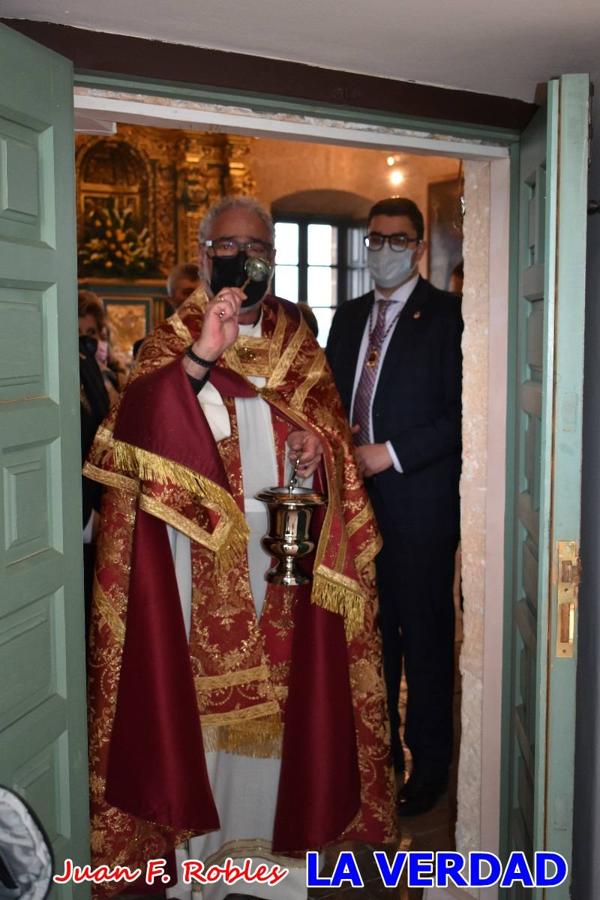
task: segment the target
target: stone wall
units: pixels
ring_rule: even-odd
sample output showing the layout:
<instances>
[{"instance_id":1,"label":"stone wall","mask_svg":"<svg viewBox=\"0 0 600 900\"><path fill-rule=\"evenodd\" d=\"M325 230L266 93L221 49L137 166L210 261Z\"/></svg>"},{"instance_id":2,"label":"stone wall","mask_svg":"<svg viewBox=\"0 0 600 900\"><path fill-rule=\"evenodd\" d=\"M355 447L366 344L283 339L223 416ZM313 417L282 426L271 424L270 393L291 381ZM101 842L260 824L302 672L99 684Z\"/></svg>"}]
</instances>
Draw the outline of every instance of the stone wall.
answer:
<instances>
[{"instance_id":1,"label":"stone wall","mask_svg":"<svg viewBox=\"0 0 600 900\"><path fill-rule=\"evenodd\" d=\"M458 796L458 816L456 830L457 848L464 853L479 849L481 845L481 772L483 672L485 596L487 450L488 434L489 288L490 208L490 165L485 162L465 162L465 201L464 240L465 278L463 305L465 328L463 339L463 466L461 484L462 575L464 604L463 625L463 642L460 663L462 679L462 734L459 767Z\"/></svg>"}]
</instances>

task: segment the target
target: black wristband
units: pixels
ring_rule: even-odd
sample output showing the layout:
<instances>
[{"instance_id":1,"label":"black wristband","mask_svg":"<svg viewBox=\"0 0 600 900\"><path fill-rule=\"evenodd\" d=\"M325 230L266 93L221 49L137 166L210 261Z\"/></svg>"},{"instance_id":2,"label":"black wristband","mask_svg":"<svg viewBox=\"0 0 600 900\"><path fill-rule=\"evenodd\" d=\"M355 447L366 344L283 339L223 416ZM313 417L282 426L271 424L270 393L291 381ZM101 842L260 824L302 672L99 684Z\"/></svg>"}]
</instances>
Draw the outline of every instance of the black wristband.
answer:
<instances>
[{"instance_id":1,"label":"black wristband","mask_svg":"<svg viewBox=\"0 0 600 900\"><path fill-rule=\"evenodd\" d=\"M185 354L195 363L205 368L209 369L215 365L219 358L211 361L204 359L196 354L190 345Z\"/></svg>"}]
</instances>

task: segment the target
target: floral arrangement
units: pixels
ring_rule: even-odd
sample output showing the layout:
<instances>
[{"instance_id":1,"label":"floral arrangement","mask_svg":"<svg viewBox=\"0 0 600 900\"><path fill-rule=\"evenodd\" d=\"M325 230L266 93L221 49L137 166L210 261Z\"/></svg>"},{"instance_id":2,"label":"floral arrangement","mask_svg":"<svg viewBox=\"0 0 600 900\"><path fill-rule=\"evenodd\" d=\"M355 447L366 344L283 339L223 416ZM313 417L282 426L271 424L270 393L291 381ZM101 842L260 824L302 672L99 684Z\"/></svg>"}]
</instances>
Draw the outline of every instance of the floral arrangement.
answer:
<instances>
[{"instance_id":1,"label":"floral arrangement","mask_svg":"<svg viewBox=\"0 0 600 900\"><path fill-rule=\"evenodd\" d=\"M161 274L158 264L152 253L150 236L147 228L137 231L131 208L126 208L121 212L112 206L94 208L86 217L84 228L84 237L78 252L79 272L80 276L127 278L151 277Z\"/></svg>"}]
</instances>

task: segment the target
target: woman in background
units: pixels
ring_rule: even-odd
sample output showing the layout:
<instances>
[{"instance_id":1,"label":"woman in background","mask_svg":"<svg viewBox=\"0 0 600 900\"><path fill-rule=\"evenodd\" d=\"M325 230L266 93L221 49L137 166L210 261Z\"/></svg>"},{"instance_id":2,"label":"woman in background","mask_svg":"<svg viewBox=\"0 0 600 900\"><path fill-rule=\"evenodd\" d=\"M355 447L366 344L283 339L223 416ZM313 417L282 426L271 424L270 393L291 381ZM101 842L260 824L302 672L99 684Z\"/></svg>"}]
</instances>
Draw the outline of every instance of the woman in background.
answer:
<instances>
[{"instance_id":1,"label":"woman in background","mask_svg":"<svg viewBox=\"0 0 600 900\"><path fill-rule=\"evenodd\" d=\"M101 331L105 324L104 308L98 298L89 291L80 291L78 295L79 337L80 406L82 466L88 454L98 428L108 413L110 406L110 401L102 372L97 359L98 348ZM99 515L102 490L100 485L84 477L82 481L84 585L86 623L86 636L92 592L95 550L95 537Z\"/></svg>"},{"instance_id":2,"label":"woman in background","mask_svg":"<svg viewBox=\"0 0 600 900\"><path fill-rule=\"evenodd\" d=\"M97 295L90 291L82 290L78 292L78 309L79 331L80 336L85 336L96 342L95 358L103 377L104 383L111 405L117 400L120 389L119 376L113 365L111 366L109 338L109 333L104 305Z\"/></svg>"}]
</instances>

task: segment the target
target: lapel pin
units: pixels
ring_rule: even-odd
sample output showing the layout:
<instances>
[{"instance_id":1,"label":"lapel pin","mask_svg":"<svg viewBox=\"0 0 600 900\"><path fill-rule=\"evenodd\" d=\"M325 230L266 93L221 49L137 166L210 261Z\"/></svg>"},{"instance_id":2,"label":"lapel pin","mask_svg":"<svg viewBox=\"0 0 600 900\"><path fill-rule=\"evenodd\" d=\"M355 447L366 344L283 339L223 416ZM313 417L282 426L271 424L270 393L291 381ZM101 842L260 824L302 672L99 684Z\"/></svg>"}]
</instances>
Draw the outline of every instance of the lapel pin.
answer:
<instances>
[{"instance_id":1,"label":"lapel pin","mask_svg":"<svg viewBox=\"0 0 600 900\"><path fill-rule=\"evenodd\" d=\"M417 311L413 313L413 319L419 319L421 316L421 311L417 310Z\"/></svg>"}]
</instances>

